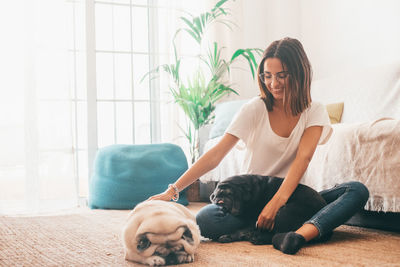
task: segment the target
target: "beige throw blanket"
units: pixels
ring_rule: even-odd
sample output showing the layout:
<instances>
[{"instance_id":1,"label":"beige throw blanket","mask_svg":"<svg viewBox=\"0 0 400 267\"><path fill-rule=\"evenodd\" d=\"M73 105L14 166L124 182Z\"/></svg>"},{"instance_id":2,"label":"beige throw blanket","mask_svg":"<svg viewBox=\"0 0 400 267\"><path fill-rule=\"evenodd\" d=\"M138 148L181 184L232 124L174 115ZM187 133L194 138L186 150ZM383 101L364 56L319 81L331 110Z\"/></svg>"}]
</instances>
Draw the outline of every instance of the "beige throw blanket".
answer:
<instances>
[{"instance_id":1,"label":"beige throw blanket","mask_svg":"<svg viewBox=\"0 0 400 267\"><path fill-rule=\"evenodd\" d=\"M332 187L336 184L354 180L364 183L368 188L370 192L370 197L365 208L368 210L390 212L400 212L400 120L396 120L387 118L384 118L371 122L356 124L333 124L334 132L327 144L318 146L313 158L306 173L301 182L308 185L317 190L322 190Z\"/></svg>"}]
</instances>

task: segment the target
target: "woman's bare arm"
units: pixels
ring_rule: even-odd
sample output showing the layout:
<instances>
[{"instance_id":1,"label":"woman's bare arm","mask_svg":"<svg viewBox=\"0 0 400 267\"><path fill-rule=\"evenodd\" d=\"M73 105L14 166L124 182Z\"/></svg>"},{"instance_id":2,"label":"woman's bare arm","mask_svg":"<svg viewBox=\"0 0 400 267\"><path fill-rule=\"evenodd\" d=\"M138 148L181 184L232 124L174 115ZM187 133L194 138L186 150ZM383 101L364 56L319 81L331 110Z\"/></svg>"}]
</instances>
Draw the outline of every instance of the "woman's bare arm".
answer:
<instances>
[{"instance_id":1,"label":"woman's bare arm","mask_svg":"<svg viewBox=\"0 0 400 267\"><path fill-rule=\"evenodd\" d=\"M233 135L226 133L221 139L218 143L198 159L178 180L174 183L180 192L181 191L188 186L194 182L207 172L215 168L222 160L226 155L235 145L238 142L239 138ZM150 197L152 199L170 200L174 193L173 189L169 188L163 193Z\"/></svg>"}]
</instances>

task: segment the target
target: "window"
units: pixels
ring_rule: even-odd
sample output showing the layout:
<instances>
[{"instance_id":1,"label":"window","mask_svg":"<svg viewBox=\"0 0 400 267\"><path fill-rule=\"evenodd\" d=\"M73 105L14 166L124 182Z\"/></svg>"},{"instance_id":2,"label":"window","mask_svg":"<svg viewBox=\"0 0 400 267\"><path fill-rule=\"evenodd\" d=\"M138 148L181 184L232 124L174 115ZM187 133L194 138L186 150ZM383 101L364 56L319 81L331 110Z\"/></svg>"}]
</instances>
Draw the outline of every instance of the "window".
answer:
<instances>
[{"instance_id":1,"label":"window","mask_svg":"<svg viewBox=\"0 0 400 267\"><path fill-rule=\"evenodd\" d=\"M75 207L78 203L85 204L88 193L88 183L94 158L98 148L117 143L132 144L167 142L182 144L187 142L177 126L185 118L174 104L168 91L168 81L163 74L158 79L140 81L145 73L159 64L168 62L172 55L171 39L176 29L179 10L200 11L200 4L193 0L158 1L154 0L123 0L105 1L83 0L42 0L38 1L10 1L3 5L0 16L3 36L11 42L0 42L1 55L0 70L8 74L0 82L2 88L0 98L0 145L0 213L28 213Z\"/></svg>"},{"instance_id":2,"label":"window","mask_svg":"<svg viewBox=\"0 0 400 267\"><path fill-rule=\"evenodd\" d=\"M98 148L113 144L141 144L165 142L183 143L185 140L177 125L185 116L175 107L168 90L168 81L166 76L161 74L159 78L151 80L147 77L142 80L145 74L160 64L169 62L172 56L172 38L178 26L178 15L183 10L197 13L201 10L197 1L178 0L172 1L140 0L115 1L86 1L86 51L87 85L87 128L87 132L82 131L83 139L87 133L89 143L82 146L77 141L77 151L89 153L88 159L84 157L85 153L78 153L78 168L90 169ZM87 196L87 179L91 176L91 172L79 171L80 196ZM183 38L179 40L183 47L187 47L185 53L196 55L198 52L193 44L186 45L188 41ZM81 161L79 154L84 158ZM76 133L78 140L80 135Z\"/></svg>"}]
</instances>

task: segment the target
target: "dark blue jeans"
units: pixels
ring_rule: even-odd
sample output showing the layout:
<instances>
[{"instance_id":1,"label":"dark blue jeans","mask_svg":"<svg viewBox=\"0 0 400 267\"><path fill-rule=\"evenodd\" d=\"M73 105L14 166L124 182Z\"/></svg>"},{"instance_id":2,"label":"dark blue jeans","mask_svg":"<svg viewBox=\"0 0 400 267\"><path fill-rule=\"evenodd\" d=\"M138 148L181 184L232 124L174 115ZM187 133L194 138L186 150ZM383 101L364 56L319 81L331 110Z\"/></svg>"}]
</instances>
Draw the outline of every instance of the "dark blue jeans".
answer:
<instances>
[{"instance_id":1,"label":"dark blue jeans","mask_svg":"<svg viewBox=\"0 0 400 267\"><path fill-rule=\"evenodd\" d=\"M336 228L352 217L355 213L363 208L367 201L369 196L369 191L361 182L348 182L346 183L340 184L330 189L320 192L321 196L325 199L328 204L318 212L309 220L305 223L313 224L319 231L319 238L329 234ZM245 221L226 212L219 206L213 204L209 204L201 209L196 216L197 223L199 226L202 236L213 239L216 239L222 235L231 233L245 226Z\"/></svg>"}]
</instances>

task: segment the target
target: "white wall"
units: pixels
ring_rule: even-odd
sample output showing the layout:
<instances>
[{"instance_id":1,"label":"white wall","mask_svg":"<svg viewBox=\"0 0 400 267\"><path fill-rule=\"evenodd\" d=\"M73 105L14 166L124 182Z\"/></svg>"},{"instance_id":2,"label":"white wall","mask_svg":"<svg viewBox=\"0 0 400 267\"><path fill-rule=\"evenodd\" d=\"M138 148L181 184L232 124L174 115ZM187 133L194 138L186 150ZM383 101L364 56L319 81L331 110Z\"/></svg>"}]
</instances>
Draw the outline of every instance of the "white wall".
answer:
<instances>
[{"instance_id":1,"label":"white wall","mask_svg":"<svg viewBox=\"0 0 400 267\"><path fill-rule=\"evenodd\" d=\"M298 38L303 44L313 67L315 80L331 76L335 73L346 72L370 66L378 65L400 60L400 1L396 0L296 0L238 0L230 4L239 29L231 32L229 46L231 50L248 47L258 47L264 49L274 40L287 36ZM249 73L234 71L232 75L232 79L240 93L240 97L232 96L228 99L243 98L248 98L258 94L258 86L250 77ZM218 35L222 38L227 38L223 35Z\"/></svg>"},{"instance_id":2,"label":"white wall","mask_svg":"<svg viewBox=\"0 0 400 267\"><path fill-rule=\"evenodd\" d=\"M396 0L390 0L348 1L344 0L326 1L316 1L303 1L301 7L301 38L306 48L314 68L315 78L322 78L330 76L334 72L348 71L390 62L396 60L400 60L400 1Z\"/></svg>"}]
</instances>

